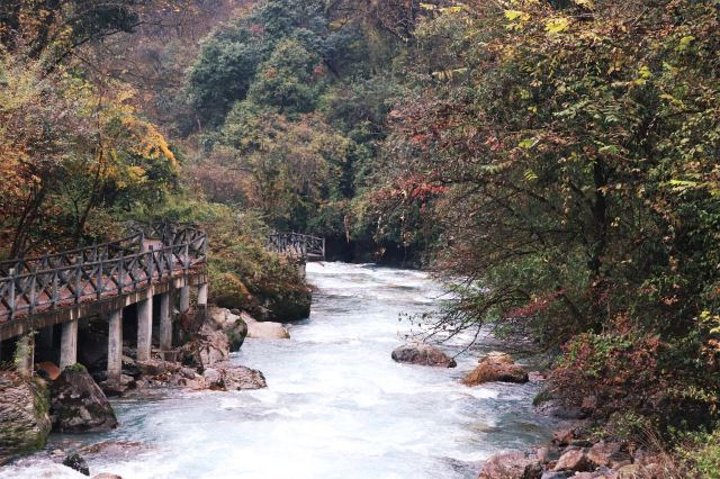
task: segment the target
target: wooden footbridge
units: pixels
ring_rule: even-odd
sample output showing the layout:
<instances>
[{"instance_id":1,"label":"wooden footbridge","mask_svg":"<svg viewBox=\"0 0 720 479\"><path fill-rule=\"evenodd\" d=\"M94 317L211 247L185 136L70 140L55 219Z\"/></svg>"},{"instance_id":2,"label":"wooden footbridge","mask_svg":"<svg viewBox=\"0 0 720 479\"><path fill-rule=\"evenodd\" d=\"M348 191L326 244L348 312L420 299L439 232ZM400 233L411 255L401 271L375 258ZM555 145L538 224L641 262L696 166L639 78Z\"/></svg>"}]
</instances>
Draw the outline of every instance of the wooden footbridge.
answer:
<instances>
[{"instance_id":1,"label":"wooden footbridge","mask_svg":"<svg viewBox=\"0 0 720 479\"><path fill-rule=\"evenodd\" d=\"M31 373L33 366L35 332L52 336L53 326L62 324L60 355L60 368L77 363L78 320L94 316L104 317L109 323L108 354L108 380L120 380L123 338L122 325L123 308L132 305L137 307L137 360L149 360L151 355L153 318L153 301L159 301L159 335L161 351L172 348L172 324L171 303L177 299L180 313L189 310L191 286L198 286L197 302L200 309L207 306L207 235L193 226L161 224L137 228L135 233L118 241L45 256L0 262L0 341L20 337L14 358L20 370Z\"/></svg>"},{"instance_id":2,"label":"wooden footbridge","mask_svg":"<svg viewBox=\"0 0 720 479\"><path fill-rule=\"evenodd\" d=\"M321 261L325 259L325 238L295 233L275 233L268 235L267 248L270 251L282 254L292 258L296 258L302 261Z\"/></svg>"},{"instance_id":3,"label":"wooden footbridge","mask_svg":"<svg viewBox=\"0 0 720 479\"><path fill-rule=\"evenodd\" d=\"M60 369L77 362L79 321L96 315L108 322L108 382L120 381L122 365L123 331L123 310L135 304L137 320L137 359L144 362L151 358L153 331L153 310L157 309L158 337L161 351L172 350L172 312L176 304L181 315L190 309L190 286L197 287L197 306L201 315L207 306L208 291L206 266L208 241L206 233L190 225L173 225L165 223L157 225L135 225L133 234L117 241L40 257L16 259L0 262L0 353L8 340L16 340L14 359L20 371L30 374L34 371L35 332L52 344L55 325L61 325ZM325 240L321 238L293 233L273 233L267 238L267 250L292 258L303 266L306 262L325 259ZM153 308L153 302L159 302L159 308Z\"/></svg>"}]
</instances>

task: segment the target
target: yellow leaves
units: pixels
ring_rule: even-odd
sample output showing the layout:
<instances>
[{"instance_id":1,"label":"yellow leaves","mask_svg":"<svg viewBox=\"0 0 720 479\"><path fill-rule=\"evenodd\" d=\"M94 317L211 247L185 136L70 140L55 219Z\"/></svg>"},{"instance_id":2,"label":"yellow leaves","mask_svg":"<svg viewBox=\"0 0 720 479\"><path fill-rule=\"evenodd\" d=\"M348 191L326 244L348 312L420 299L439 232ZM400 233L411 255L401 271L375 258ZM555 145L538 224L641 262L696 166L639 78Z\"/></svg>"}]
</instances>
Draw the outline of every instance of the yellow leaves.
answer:
<instances>
[{"instance_id":1,"label":"yellow leaves","mask_svg":"<svg viewBox=\"0 0 720 479\"><path fill-rule=\"evenodd\" d=\"M504 12L504 16L508 21L508 25L505 27L510 30L522 30L531 17L529 13L522 11L518 10L506 9Z\"/></svg>"},{"instance_id":2,"label":"yellow leaves","mask_svg":"<svg viewBox=\"0 0 720 479\"><path fill-rule=\"evenodd\" d=\"M555 17L548 19L545 23L545 31L550 34L558 34L568 29L570 24L570 20L565 17Z\"/></svg>"},{"instance_id":3,"label":"yellow leaves","mask_svg":"<svg viewBox=\"0 0 720 479\"><path fill-rule=\"evenodd\" d=\"M574 0L574 3L579 6L585 8L589 10L593 10L595 6L594 1L595 0Z\"/></svg>"},{"instance_id":4,"label":"yellow leaves","mask_svg":"<svg viewBox=\"0 0 720 479\"><path fill-rule=\"evenodd\" d=\"M466 8L462 5L458 5L447 7L440 7L436 5L427 3L420 3L420 8L427 11L436 11L445 14L455 14L463 12Z\"/></svg>"},{"instance_id":5,"label":"yellow leaves","mask_svg":"<svg viewBox=\"0 0 720 479\"><path fill-rule=\"evenodd\" d=\"M687 50L690 46L696 39L696 37L689 35L681 38L675 50L678 52L683 52Z\"/></svg>"},{"instance_id":6,"label":"yellow leaves","mask_svg":"<svg viewBox=\"0 0 720 479\"><path fill-rule=\"evenodd\" d=\"M638 70L638 78L634 82L635 85L641 86L646 84L648 80L654 76L647 65L642 65Z\"/></svg>"},{"instance_id":7,"label":"yellow leaves","mask_svg":"<svg viewBox=\"0 0 720 479\"><path fill-rule=\"evenodd\" d=\"M445 81L445 80L449 81L453 79L457 74L464 74L469 70L466 68L459 68L457 69L440 71L432 72L432 76L440 80Z\"/></svg>"}]
</instances>

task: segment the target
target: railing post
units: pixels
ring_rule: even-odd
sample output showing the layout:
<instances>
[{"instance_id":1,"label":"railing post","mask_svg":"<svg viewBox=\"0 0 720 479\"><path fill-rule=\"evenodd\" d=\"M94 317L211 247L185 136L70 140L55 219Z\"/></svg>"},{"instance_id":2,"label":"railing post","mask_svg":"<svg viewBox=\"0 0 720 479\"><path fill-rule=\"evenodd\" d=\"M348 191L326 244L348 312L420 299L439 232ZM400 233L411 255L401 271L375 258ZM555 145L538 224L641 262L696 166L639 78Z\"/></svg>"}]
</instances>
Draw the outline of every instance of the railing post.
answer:
<instances>
[{"instance_id":1,"label":"railing post","mask_svg":"<svg viewBox=\"0 0 720 479\"><path fill-rule=\"evenodd\" d=\"M97 298L98 300L102 299L102 293L104 292L103 277L103 270L104 260L102 257L98 265L97 276Z\"/></svg>"},{"instance_id":2,"label":"railing post","mask_svg":"<svg viewBox=\"0 0 720 479\"><path fill-rule=\"evenodd\" d=\"M50 301L51 299L51 306L52 308L56 307L58 299L58 271L53 269L52 273L52 279L51 296Z\"/></svg>"},{"instance_id":3,"label":"railing post","mask_svg":"<svg viewBox=\"0 0 720 479\"><path fill-rule=\"evenodd\" d=\"M76 267L75 278L75 289L74 293L75 299L75 303L79 305L82 294L82 275L83 263L84 259L81 253L79 263Z\"/></svg>"},{"instance_id":4,"label":"railing post","mask_svg":"<svg viewBox=\"0 0 720 479\"><path fill-rule=\"evenodd\" d=\"M15 268L9 268L9 279L10 281L8 293L9 318L12 322L15 316L16 303L15 290Z\"/></svg>"},{"instance_id":5,"label":"railing post","mask_svg":"<svg viewBox=\"0 0 720 479\"><path fill-rule=\"evenodd\" d=\"M36 312L37 295L36 292L36 276L37 272L35 269L29 279L30 283L28 299L29 301L29 310L30 314L35 314Z\"/></svg>"},{"instance_id":6,"label":"railing post","mask_svg":"<svg viewBox=\"0 0 720 479\"><path fill-rule=\"evenodd\" d=\"M148 281L148 286L152 285L153 278L154 262L154 249L153 245L149 245L149 250L148 259L146 267L146 274Z\"/></svg>"},{"instance_id":7,"label":"railing post","mask_svg":"<svg viewBox=\"0 0 720 479\"><path fill-rule=\"evenodd\" d=\"M121 251L119 259L118 274L118 295L122 295L124 292L125 281L126 275L126 266L125 261L124 252Z\"/></svg>"}]
</instances>

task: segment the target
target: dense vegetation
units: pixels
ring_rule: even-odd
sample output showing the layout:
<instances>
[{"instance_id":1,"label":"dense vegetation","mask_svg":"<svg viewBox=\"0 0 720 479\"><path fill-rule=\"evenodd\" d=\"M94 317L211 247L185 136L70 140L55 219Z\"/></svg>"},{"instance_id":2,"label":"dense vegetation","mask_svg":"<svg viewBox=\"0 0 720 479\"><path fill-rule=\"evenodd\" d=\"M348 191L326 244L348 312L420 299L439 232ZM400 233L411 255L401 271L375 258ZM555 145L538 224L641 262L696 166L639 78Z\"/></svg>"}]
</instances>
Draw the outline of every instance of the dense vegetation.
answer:
<instances>
[{"instance_id":1,"label":"dense vegetation","mask_svg":"<svg viewBox=\"0 0 720 479\"><path fill-rule=\"evenodd\" d=\"M720 404L720 20L716 0L583 0L518 2L264 0L239 4L224 1L104 2L14 0L0 6L0 153L2 254L11 255L109 236L124 219L157 214L215 225L225 252L212 270L223 301L243 306L283 272L283 266L262 253L262 234L270 228L326 235L345 257L360 259L373 256L422 263L463 282L454 286L459 298L436 316L439 326L453 330L495 323L502 332L531 334L541 348L556 354L553 382L557 394L572 402L596 395L599 415L611 419L609 430L651 435L701 451L695 468L712 470L718 458L718 433L712 433Z\"/></svg>"}]
</instances>

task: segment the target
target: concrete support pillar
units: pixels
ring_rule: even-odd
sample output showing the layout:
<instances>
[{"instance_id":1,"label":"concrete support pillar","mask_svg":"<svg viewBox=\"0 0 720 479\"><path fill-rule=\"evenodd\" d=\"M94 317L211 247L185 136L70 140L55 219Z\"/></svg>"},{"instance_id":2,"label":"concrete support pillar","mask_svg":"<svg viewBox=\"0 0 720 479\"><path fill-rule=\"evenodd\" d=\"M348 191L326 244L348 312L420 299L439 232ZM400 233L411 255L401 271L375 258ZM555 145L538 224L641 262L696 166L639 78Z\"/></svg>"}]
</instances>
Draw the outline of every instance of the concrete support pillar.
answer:
<instances>
[{"instance_id":1,"label":"concrete support pillar","mask_svg":"<svg viewBox=\"0 0 720 479\"><path fill-rule=\"evenodd\" d=\"M142 361L147 361L151 359L152 335L152 324L153 302L152 295L147 299L137 303L138 336L137 337L137 360Z\"/></svg>"},{"instance_id":2,"label":"concrete support pillar","mask_svg":"<svg viewBox=\"0 0 720 479\"><path fill-rule=\"evenodd\" d=\"M107 378L109 384L118 385L120 382L122 371L122 358L123 336L122 308L112 313L108 319L109 325L108 348L108 355Z\"/></svg>"},{"instance_id":3,"label":"concrete support pillar","mask_svg":"<svg viewBox=\"0 0 720 479\"><path fill-rule=\"evenodd\" d=\"M69 322L63 323L62 328L61 342L60 361L59 367L62 372L67 366L71 366L77 363L77 351L78 329L79 324L77 319Z\"/></svg>"},{"instance_id":4,"label":"concrete support pillar","mask_svg":"<svg viewBox=\"0 0 720 479\"><path fill-rule=\"evenodd\" d=\"M179 311L181 315L187 313L190 307L190 289L187 285L180 288L180 296Z\"/></svg>"},{"instance_id":5,"label":"concrete support pillar","mask_svg":"<svg viewBox=\"0 0 720 479\"><path fill-rule=\"evenodd\" d=\"M34 372L34 333L27 333L27 334L19 338L16 345L15 362L17 370L21 375L32 376Z\"/></svg>"},{"instance_id":6,"label":"concrete support pillar","mask_svg":"<svg viewBox=\"0 0 720 479\"><path fill-rule=\"evenodd\" d=\"M208 283L203 283L198 286L197 307L197 316L200 321L204 322L206 318L207 313L208 291Z\"/></svg>"},{"instance_id":7,"label":"concrete support pillar","mask_svg":"<svg viewBox=\"0 0 720 479\"><path fill-rule=\"evenodd\" d=\"M160 339L160 347L161 351L169 351L172 347L172 318L170 308L171 303L170 300L171 292L159 294L160 306L160 329L159 333Z\"/></svg>"}]
</instances>

